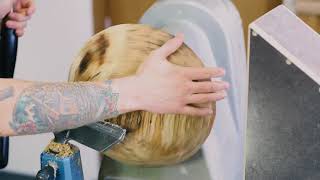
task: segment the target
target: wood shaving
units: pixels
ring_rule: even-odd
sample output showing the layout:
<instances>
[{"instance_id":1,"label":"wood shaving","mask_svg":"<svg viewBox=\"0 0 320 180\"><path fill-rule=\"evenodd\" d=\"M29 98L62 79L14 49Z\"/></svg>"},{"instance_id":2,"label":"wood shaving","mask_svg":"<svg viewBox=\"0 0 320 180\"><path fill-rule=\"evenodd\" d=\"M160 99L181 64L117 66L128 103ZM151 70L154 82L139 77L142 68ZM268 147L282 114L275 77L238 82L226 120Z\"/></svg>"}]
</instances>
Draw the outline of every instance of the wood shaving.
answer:
<instances>
[{"instance_id":1,"label":"wood shaving","mask_svg":"<svg viewBox=\"0 0 320 180\"><path fill-rule=\"evenodd\" d=\"M45 152L51 153L57 155L55 156L64 157L68 157L74 154L75 153L75 149L73 145L68 143L65 144L57 143L53 141L51 141L51 143L46 147Z\"/></svg>"}]
</instances>

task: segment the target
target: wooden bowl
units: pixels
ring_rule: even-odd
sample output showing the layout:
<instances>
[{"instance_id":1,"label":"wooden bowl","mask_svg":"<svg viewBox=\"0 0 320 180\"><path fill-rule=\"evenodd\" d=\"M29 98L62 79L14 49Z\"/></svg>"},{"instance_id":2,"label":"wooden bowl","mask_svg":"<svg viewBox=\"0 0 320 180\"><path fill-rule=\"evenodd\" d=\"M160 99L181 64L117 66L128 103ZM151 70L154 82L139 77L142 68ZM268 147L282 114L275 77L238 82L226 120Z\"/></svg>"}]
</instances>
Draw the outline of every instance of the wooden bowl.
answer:
<instances>
[{"instance_id":1,"label":"wooden bowl","mask_svg":"<svg viewBox=\"0 0 320 180\"><path fill-rule=\"evenodd\" d=\"M204 117L168 114L158 114L142 111L128 113L112 119L105 120L119 125L127 130L127 135L122 143L115 146L110 150L104 153L111 158L127 164L150 166L156 166L173 164L178 163L187 159L197 152L206 139L210 132L214 121L215 115ZM131 24L124 24L111 27L95 35L89 40L76 58L71 67L69 81L95 81L119 78L135 74L138 67L147 57L151 51L157 49L161 46L168 40L173 37L165 32L145 25ZM200 59L184 44L180 49L168 58L170 62L181 66L196 67L202 67L203 65ZM212 107L215 113L215 103Z\"/></svg>"}]
</instances>

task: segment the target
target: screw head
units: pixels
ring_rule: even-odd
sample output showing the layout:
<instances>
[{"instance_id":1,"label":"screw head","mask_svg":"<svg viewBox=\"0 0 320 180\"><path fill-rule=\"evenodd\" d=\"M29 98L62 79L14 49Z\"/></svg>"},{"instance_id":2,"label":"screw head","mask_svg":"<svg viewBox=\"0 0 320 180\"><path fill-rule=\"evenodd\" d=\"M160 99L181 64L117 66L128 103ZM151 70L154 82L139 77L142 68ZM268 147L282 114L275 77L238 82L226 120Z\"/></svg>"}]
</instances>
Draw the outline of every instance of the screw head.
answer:
<instances>
[{"instance_id":1,"label":"screw head","mask_svg":"<svg viewBox=\"0 0 320 180\"><path fill-rule=\"evenodd\" d=\"M259 35L254 31L252 31L252 35L255 37Z\"/></svg>"},{"instance_id":2,"label":"screw head","mask_svg":"<svg viewBox=\"0 0 320 180\"><path fill-rule=\"evenodd\" d=\"M291 65L293 63L288 59L286 59L286 63L287 65Z\"/></svg>"}]
</instances>

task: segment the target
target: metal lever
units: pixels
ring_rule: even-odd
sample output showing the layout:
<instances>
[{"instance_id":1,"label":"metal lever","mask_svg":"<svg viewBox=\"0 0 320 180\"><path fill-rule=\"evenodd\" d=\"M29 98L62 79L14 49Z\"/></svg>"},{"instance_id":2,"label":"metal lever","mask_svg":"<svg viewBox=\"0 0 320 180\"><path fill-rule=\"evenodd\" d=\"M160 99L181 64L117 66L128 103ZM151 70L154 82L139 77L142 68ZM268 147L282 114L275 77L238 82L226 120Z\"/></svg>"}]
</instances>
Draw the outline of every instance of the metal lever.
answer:
<instances>
[{"instance_id":1,"label":"metal lever","mask_svg":"<svg viewBox=\"0 0 320 180\"><path fill-rule=\"evenodd\" d=\"M47 165L47 166L39 171L36 176L36 180L54 180L55 178L55 171L54 167L53 167L49 165Z\"/></svg>"},{"instance_id":2,"label":"metal lever","mask_svg":"<svg viewBox=\"0 0 320 180\"><path fill-rule=\"evenodd\" d=\"M18 40L14 30L6 27L6 23L8 19L8 14L3 20L1 24L0 43L0 78L13 78L16 61L17 50ZM9 140L9 138L7 137L1 137L0 140L0 169L2 169L6 167L8 163Z\"/></svg>"}]
</instances>

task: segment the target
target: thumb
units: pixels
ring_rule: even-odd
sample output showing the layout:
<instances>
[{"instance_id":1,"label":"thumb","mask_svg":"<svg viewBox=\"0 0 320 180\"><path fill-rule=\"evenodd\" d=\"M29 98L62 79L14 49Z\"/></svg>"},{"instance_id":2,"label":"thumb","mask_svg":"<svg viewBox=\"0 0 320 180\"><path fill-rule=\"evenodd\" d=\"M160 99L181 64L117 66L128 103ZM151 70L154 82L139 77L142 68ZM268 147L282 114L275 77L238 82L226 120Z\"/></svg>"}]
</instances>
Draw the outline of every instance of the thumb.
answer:
<instances>
[{"instance_id":1,"label":"thumb","mask_svg":"<svg viewBox=\"0 0 320 180\"><path fill-rule=\"evenodd\" d=\"M166 58L167 57L176 51L182 46L184 39L184 35L180 33L176 35L177 36L173 38L166 42L163 46L158 49L158 55L159 55Z\"/></svg>"}]
</instances>

